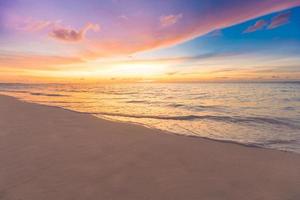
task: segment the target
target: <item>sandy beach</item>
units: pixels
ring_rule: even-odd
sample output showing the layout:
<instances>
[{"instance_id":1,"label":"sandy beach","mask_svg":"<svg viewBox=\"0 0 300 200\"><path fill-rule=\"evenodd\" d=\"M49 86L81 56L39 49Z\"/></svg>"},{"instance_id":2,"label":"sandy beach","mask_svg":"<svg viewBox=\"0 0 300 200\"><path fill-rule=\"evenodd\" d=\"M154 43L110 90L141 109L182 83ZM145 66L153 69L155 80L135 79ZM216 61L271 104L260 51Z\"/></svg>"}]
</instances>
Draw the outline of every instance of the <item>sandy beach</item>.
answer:
<instances>
[{"instance_id":1,"label":"sandy beach","mask_svg":"<svg viewBox=\"0 0 300 200\"><path fill-rule=\"evenodd\" d=\"M94 200L98 199L107 200L197 200L217 200L221 199L236 200L296 200L300 199L300 155L291 153L245 146L229 143L220 142L199 138L174 135L136 125L108 121L86 114L82 114L58 108L23 102L9 96L0 96L0 200Z\"/></svg>"}]
</instances>

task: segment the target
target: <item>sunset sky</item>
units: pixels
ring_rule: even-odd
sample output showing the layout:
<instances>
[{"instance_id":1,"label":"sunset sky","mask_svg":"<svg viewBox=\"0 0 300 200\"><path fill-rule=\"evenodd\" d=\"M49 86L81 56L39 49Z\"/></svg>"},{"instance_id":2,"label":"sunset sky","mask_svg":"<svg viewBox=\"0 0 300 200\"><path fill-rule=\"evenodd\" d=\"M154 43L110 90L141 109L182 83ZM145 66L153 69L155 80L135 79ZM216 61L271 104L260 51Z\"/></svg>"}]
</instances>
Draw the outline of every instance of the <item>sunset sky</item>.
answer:
<instances>
[{"instance_id":1,"label":"sunset sky","mask_svg":"<svg viewBox=\"0 0 300 200\"><path fill-rule=\"evenodd\" d=\"M70 82L74 81L125 82L146 82L150 81L169 82L233 81L291 81L300 80L300 0L158 0L7 0L0 0L0 82Z\"/></svg>"}]
</instances>

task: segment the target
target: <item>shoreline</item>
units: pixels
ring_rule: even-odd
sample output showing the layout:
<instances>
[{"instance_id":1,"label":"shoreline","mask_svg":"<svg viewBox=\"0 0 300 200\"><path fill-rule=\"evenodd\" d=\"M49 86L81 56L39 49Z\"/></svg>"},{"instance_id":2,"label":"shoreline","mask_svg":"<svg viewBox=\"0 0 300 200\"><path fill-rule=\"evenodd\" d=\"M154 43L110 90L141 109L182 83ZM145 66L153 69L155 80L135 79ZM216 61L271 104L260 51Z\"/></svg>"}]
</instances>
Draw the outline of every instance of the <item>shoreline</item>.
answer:
<instances>
[{"instance_id":1,"label":"shoreline","mask_svg":"<svg viewBox=\"0 0 300 200\"><path fill-rule=\"evenodd\" d=\"M162 132L164 134L174 135L186 137L198 138L211 141L233 144L251 148L259 148L263 149L272 150L300 155L300 153L293 151L265 147L258 144L250 144L242 143L237 141L229 140L216 139L202 136L198 135L192 135L167 131L167 130L160 129L153 127L145 125L147 124L137 123L139 122L124 121L111 119L104 116L100 117L93 113L83 112L78 111L58 106L50 105L34 102L27 101L14 96L3 94L0 93L0 97L3 96L11 97L17 100L22 102L27 103L35 104L48 107L51 108L62 109L66 111L75 112L73 113L79 114L90 115L102 120L113 122L126 124L139 126L156 131Z\"/></svg>"},{"instance_id":2,"label":"shoreline","mask_svg":"<svg viewBox=\"0 0 300 200\"><path fill-rule=\"evenodd\" d=\"M299 187L300 183L300 157L297 153L264 148L226 141L221 141L195 136L187 136L146 127L138 124L113 121L59 107L27 102L10 96L0 95L0 158L2 163L0 167L0 199L41 199L45 200L56 199L163 199L279 199L300 199Z\"/></svg>"}]
</instances>

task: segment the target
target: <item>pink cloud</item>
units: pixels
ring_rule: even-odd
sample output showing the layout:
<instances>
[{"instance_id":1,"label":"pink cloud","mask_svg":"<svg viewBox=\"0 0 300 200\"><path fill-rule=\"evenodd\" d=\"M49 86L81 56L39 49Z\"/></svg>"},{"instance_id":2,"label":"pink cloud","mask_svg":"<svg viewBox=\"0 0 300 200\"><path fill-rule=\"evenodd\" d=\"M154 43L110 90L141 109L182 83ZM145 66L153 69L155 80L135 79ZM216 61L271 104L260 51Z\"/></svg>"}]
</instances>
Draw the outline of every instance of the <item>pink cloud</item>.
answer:
<instances>
[{"instance_id":1,"label":"pink cloud","mask_svg":"<svg viewBox=\"0 0 300 200\"><path fill-rule=\"evenodd\" d=\"M259 20L253 25L248 27L244 32L245 33L255 32L256 31L261 29L268 24L267 23L265 20Z\"/></svg>"},{"instance_id":2,"label":"pink cloud","mask_svg":"<svg viewBox=\"0 0 300 200\"><path fill-rule=\"evenodd\" d=\"M22 30L22 29L24 30L32 32L40 31L52 26L56 23L54 22L49 21L37 20L30 19L24 22L24 26L19 28Z\"/></svg>"},{"instance_id":3,"label":"pink cloud","mask_svg":"<svg viewBox=\"0 0 300 200\"><path fill-rule=\"evenodd\" d=\"M175 15L171 15L161 16L160 18L160 22L161 26L166 27L166 26L170 26L176 24L183 16L182 14L179 14Z\"/></svg>"},{"instance_id":4,"label":"pink cloud","mask_svg":"<svg viewBox=\"0 0 300 200\"><path fill-rule=\"evenodd\" d=\"M289 20L291 13L289 12L285 12L287 13L282 13L276 16L272 19L271 23L268 27L268 29L273 29L283 25L289 22Z\"/></svg>"},{"instance_id":5,"label":"pink cloud","mask_svg":"<svg viewBox=\"0 0 300 200\"><path fill-rule=\"evenodd\" d=\"M34 32L36 32L47 31L49 36L55 39L63 41L72 42L78 42L84 39L86 34L89 30L96 32L100 30L100 26L98 24L88 23L81 29L80 30L76 30L69 27L67 27L61 24L61 20L52 21L50 20L38 20L31 18L27 18L23 19L22 17L16 16L12 16L10 20L10 22L9 26L19 31Z\"/></svg>"},{"instance_id":6,"label":"pink cloud","mask_svg":"<svg viewBox=\"0 0 300 200\"><path fill-rule=\"evenodd\" d=\"M23 17L15 15L11 15L7 23L7 26L14 29L18 31L35 32L37 32L45 30L50 28L61 22L59 20L55 21L45 20L37 20L30 17Z\"/></svg>"},{"instance_id":7,"label":"pink cloud","mask_svg":"<svg viewBox=\"0 0 300 200\"><path fill-rule=\"evenodd\" d=\"M48 35L55 39L68 42L76 42L80 41L84 39L86 34L89 30L95 31L96 32L100 30L100 26L97 24L88 23L88 24L83 27L82 29L78 30L78 31L71 28L67 28L62 26L58 26L54 27L52 31Z\"/></svg>"}]
</instances>

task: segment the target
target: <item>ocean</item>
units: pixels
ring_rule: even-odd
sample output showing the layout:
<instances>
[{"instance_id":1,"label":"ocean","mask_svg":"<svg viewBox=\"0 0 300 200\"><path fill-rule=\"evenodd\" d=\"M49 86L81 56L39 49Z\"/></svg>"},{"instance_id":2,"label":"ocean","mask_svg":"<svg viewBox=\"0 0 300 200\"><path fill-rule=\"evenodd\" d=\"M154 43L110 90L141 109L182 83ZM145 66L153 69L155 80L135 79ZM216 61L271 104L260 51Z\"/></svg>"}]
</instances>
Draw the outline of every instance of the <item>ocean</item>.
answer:
<instances>
[{"instance_id":1,"label":"ocean","mask_svg":"<svg viewBox=\"0 0 300 200\"><path fill-rule=\"evenodd\" d=\"M168 131L173 133L239 143L252 146L275 149L300 153L300 83L293 83L182 83L178 84L168 83L146 83L124 84L4 84L0 84L0 93L16 97L22 100L47 105L56 106L83 113L89 113L97 117L117 121L136 123L149 127Z\"/></svg>"}]
</instances>

